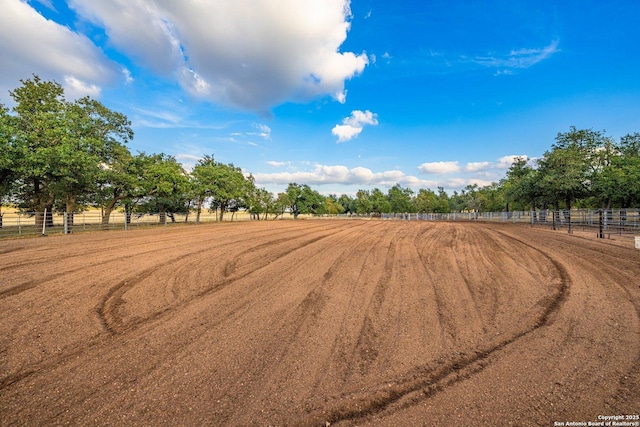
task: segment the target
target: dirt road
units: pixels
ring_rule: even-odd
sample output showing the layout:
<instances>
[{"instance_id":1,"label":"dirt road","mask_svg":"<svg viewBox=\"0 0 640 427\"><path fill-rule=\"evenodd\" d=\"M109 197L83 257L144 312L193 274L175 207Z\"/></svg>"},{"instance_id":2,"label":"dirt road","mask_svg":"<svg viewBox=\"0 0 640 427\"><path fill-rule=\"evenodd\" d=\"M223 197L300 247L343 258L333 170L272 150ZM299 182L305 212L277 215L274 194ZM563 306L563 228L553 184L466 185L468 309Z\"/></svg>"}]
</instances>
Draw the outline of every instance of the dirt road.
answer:
<instances>
[{"instance_id":1,"label":"dirt road","mask_svg":"<svg viewBox=\"0 0 640 427\"><path fill-rule=\"evenodd\" d=\"M530 425L553 426L555 422L598 421L599 416L640 414L640 251L603 241L521 226L456 223L341 220L332 221L279 221L209 225L0 241L0 425L327 425Z\"/></svg>"}]
</instances>

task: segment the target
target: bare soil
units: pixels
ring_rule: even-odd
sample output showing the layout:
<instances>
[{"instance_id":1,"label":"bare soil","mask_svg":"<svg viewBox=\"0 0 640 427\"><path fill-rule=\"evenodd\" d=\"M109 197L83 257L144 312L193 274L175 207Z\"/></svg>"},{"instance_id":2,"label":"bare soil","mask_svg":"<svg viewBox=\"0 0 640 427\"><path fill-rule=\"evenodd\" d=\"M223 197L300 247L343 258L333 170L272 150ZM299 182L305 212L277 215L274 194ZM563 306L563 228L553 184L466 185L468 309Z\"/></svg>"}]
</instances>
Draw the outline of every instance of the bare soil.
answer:
<instances>
[{"instance_id":1,"label":"bare soil","mask_svg":"<svg viewBox=\"0 0 640 427\"><path fill-rule=\"evenodd\" d=\"M640 249L604 240L506 224L336 220L332 221L279 221L205 225L0 241L0 425L311 425L461 425L466 426L527 425L554 426L554 422L597 421L599 416L640 413Z\"/></svg>"}]
</instances>

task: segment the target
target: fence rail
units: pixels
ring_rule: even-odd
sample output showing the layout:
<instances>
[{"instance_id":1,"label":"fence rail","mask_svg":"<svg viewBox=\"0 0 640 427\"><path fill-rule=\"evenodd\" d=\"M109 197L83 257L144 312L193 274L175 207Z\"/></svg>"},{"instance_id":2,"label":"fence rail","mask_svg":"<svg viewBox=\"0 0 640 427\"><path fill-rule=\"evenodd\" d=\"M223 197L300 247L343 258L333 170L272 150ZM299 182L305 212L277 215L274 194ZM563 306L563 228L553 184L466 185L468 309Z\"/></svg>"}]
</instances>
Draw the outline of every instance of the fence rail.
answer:
<instances>
[{"instance_id":1,"label":"fence rail","mask_svg":"<svg viewBox=\"0 0 640 427\"><path fill-rule=\"evenodd\" d=\"M45 221L41 212L39 219L34 212L11 212L3 212L0 216L0 237L37 235L44 234L66 234L77 232L96 230L126 230L132 228L151 226L170 226L175 224L196 223L196 213L185 214L134 213L127 216L122 212L112 212L107 221L103 221L101 211L89 211L70 214L66 213L48 213L44 215ZM224 221L245 221L250 219L249 214L244 212L227 212L224 217ZM198 222L217 222L216 213L202 212Z\"/></svg>"},{"instance_id":2,"label":"fence rail","mask_svg":"<svg viewBox=\"0 0 640 427\"><path fill-rule=\"evenodd\" d=\"M381 219L391 220L395 219L437 221L479 221L525 223L534 226L546 226L556 229L567 229L570 233L573 229L594 230L599 233L601 238L605 234L640 234L640 209L617 209L615 210L563 210L559 211L547 210L508 212L470 212L442 214L438 213L382 214Z\"/></svg>"},{"instance_id":3,"label":"fence rail","mask_svg":"<svg viewBox=\"0 0 640 427\"><path fill-rule=\"evenodd\" d=\"M395 220L445 221L482 221L518 223L549 227L555 229L594 231L601 237L613 234L631 234L640 235L640 208L636 209L552 211L548 210L505 212L420 213L403 213L372 215L330 215L304 216L305 218L366 219ZM188 214L135 213L128 216L121 212L113 212L107 221L103 221L100 211L86 211L72 214L61 213L47 214L45 223L33 213L5 212L0 216L0 237L36 235L45 234L63 234L94 230L126 230L132 228L148 226L169 226L175 224L196 223L196 214L192 212ZM248 221L253 218L246 212L227 212L224 221ZM199 222L217 222L216 213L207 211L200 215ZM274 219L276 215L269 215L268 219ZM290 218L289 214L277 218Z\"/></svg>"}]
</instances>

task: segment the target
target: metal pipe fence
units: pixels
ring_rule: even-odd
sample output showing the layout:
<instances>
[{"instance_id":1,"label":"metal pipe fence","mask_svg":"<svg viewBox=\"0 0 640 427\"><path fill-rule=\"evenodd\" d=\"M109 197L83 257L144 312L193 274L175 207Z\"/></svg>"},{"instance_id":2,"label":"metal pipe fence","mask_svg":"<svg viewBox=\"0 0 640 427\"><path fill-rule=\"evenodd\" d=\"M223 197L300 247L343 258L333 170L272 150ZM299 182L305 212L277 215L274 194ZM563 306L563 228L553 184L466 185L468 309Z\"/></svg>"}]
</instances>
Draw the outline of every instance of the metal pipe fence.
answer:
<instances>
[{"instance_id":1,"label":"metal pipe fence","mask_svg":"<svg viewBox=\"0 0 640 427\"><path fill-rule=\"evenodd\" d=\"M523 211L511 212L473 212L451 213L424 213L382 214L380 219L391 220L414 220L437 221L477 221L522 223L534 226L546 226L554 229L581 230L585 231L592 230L598 232L602 238L604 234L640 234L640 208L634 209L586 210L562 210L558 211L550 210Z\"/></svg>"},{"instance_id":2,"label":"metal pipe fence","mask_svg":"<svg viewBox=\"0 0 640 427\"><path fill-rule=\"evenodd\" d=\"M197 217L195 211L188 214L154 213L138 213L126 214L122 212L112 212L106 220L100 211L91 211L72 213L48 213L37 215L33 212L24 212L10 211L0 214L0 237L58 234L69 234L75 232L80 232L96 230L125 230L143 227L162 226L170 226L178 224L195 224ZM223 218L224 222L248 221L252 218L245 212L226 212ZM199 223L217 222L217 212L201 212Z\"/></svg>"}]
</instances>

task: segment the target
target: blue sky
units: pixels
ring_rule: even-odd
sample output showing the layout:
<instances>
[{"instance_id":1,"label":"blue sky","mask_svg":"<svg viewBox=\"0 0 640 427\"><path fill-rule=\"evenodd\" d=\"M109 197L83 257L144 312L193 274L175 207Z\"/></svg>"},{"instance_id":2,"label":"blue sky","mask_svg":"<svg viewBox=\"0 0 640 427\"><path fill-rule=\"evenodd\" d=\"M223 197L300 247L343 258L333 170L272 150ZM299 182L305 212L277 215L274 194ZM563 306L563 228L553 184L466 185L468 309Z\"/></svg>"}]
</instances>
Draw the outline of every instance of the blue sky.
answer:
<instances>
[{"instance_id":1,"label":"blue sky","mask_svg":"<svg viewBox=\"0 0 640 427\"><path fill-rule=\"evenodd\" d=\"M275 193L284 190L289 182L305 183L324 194L354 194L359 189L387 189L397 183L405 187L458 190L469 184L487 185L502 178L514 156L539 157L552 146L556 133L568 131L570 126L603 130L615 138L640 130L640 1L514 1L263 0L214 0L208 1L132 0L0 0L0 102L11 107L10 91L34 73L63 84L68 98L90 95L129 117L136 135L129 150L172 154L189 169L205 153L254 175L258 185Z\"/></svg>"}]
</instances>

